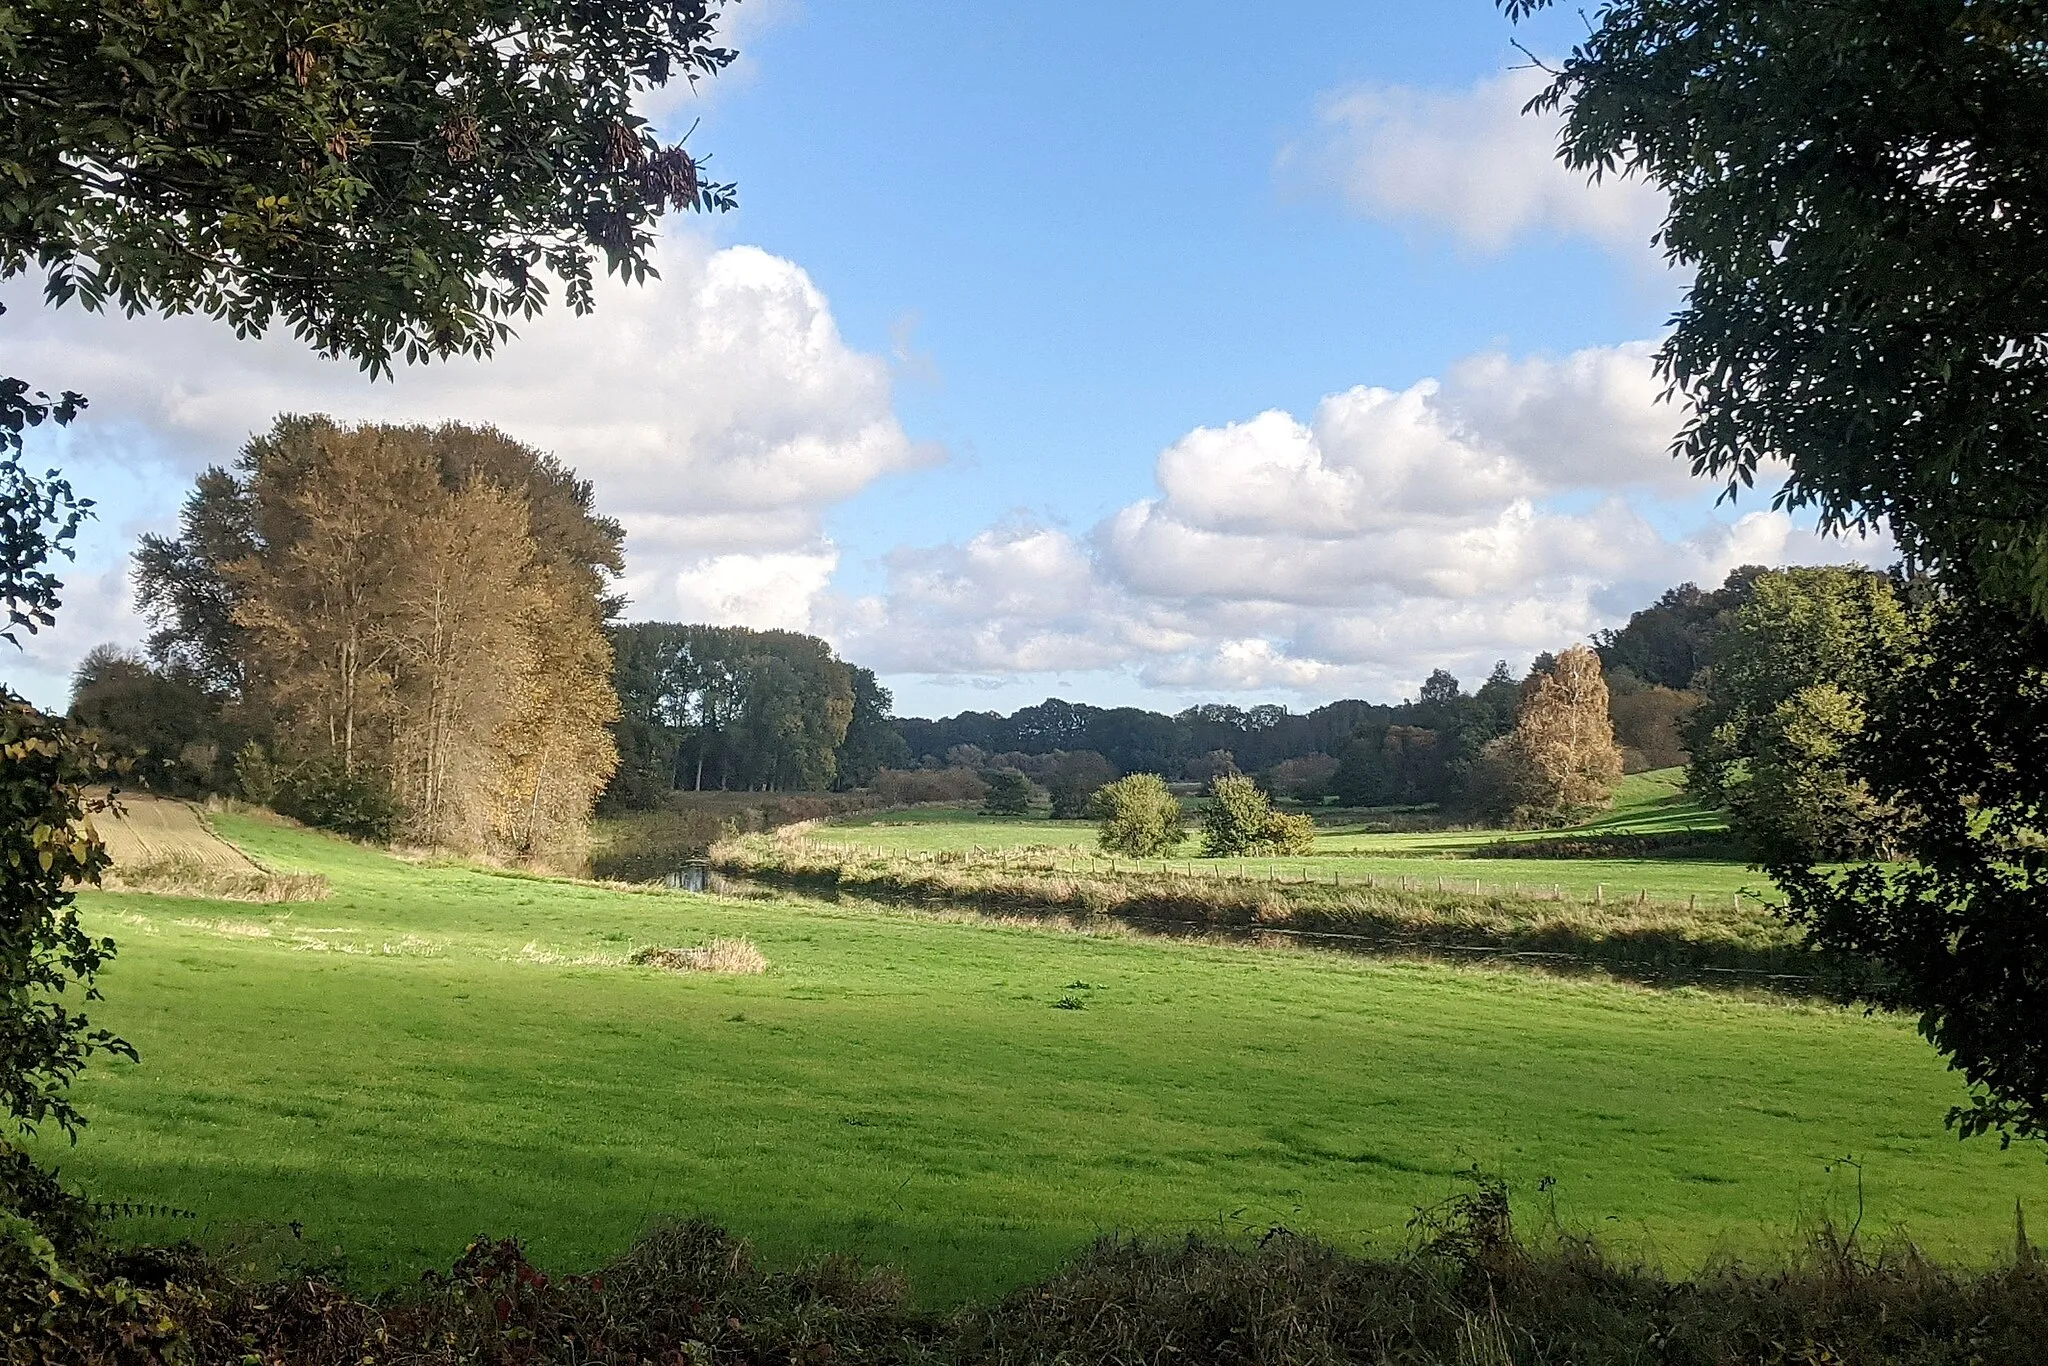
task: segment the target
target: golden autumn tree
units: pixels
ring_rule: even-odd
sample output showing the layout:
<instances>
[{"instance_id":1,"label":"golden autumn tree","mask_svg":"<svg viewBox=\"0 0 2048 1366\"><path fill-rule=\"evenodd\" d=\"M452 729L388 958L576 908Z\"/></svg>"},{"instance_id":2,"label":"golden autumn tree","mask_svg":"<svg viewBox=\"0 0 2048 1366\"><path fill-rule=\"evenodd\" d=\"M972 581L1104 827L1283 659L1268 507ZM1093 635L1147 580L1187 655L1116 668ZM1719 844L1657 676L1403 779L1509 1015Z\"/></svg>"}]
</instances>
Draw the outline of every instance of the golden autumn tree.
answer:
<instances>
[{"instance_id":1,"label":"golden autumn tree","mask_svg":"<svg viewBox=\"0 0 2048 1366\"><path fill-rule=\"evenodd\" d=\"M421 844L526 856L574 844L618 759L608 725L618 715L605 624L619 606L609 587L621 567L619 526L593 512L591 487L558 462L487 427L342 426L324 418L287 417L248 445L233 472L208 471L188 500L187 525L243 527L226 555L205 544L162 543L154 564L177 568L179 592L144 593L144 607L171 619L183 601L225 600L232 610L188 625L220 636L202 644L239 660L244 711L261 719L281 768L334 770L387 794L400 814L397 834Z\"/></svg>"},{"instance_id":2,"label":"golden autumn tree","mask_svg":"<svg viewBox=\"0 0 2048 1366\"><path fill-rule=\"evenodd\" d=\"M1597 653L1582 645L1561 652L1551 669L1535 673L1526 689L1513 731L1503 746L1514 772L1518 818L1531 822L1554 821L1608 805L1624 767L1609 715L1609 693Z\"/></svg>"}]
</instances>

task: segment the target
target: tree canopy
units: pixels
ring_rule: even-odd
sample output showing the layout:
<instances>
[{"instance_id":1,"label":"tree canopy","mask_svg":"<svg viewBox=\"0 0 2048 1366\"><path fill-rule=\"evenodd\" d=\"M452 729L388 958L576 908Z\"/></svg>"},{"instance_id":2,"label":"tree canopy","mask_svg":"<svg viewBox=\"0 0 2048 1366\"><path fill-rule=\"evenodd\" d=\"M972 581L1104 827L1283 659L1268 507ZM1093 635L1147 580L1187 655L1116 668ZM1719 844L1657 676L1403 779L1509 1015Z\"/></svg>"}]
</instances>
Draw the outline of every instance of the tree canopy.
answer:
<instances>
[{"instance_id":1,"label":"tree canopy","mask_svg":"<svg viewBox=\"0 0 2048 1366\"><path fill-rule=\"evenodd\" d=\"M1767 460L1790 466L1778 503L1815 509L1827 528L1886 528L1917 562L1959 570L1992 594L2048 614L2048 232L2048 10L2034 0L1617 0L1600 8L1592 33L1566 58L1539 104L1566 110L1563 159L1589 173L1639 176L1670 197L1660 244L1693 278L1658 363L1693 405L1678 451L1699 474L1747 486ZM1547 7L1549 0L1503 0L1513 15Z\"/></svg>"},{"instance_id":2,"label":"tree canopy","mask_svg":"<svg viewBox=\"0 0 2048 1366\"><path fill-rule=\"evenodd\" d=\"M1880 999L1920 1011L1922 1028L1977 1088L1961 1126L2048 1137L2048 1044L2037 983L2048 978L2039 839L2048 804L2038 704L2048 669L2048 199L2048 8L2032 0L1612 0L1535 105L1566 110L1563 159L1597 175L1637 175L1669 196L1661 246L1693 278L1658 364L1693 408L1677 449L1699 474L1746 486L1767 460L1790 467L1778 504L1816 509L1824 528L1885 528L1907 554L1907 580L1926 570L1933 622L1893 641L1874 631L1867 696L1826 678L1774 716L1765 739L1783 765L1785 799L1817 795L1795 780L1833 767L1890 819L1901 864L1819 865L1811 839L1779 843L1766 862L1820 943L1870 953L1890 975ZM1518 17L1551 0L1501 0Z\"/></svg>"},{"instance_id":3,"label":"tree canopy","mask_svg":"<svg viewBox=\"0 0 2048 1366\"><path fill-rule=\"evenodd\" d=\"M386 791L412 839L463 848L535 853L579 828L617 761L607 724L617 715L604 622L616 607L608 587L619 566L619 526L591 511L592 488L555 460L485 428L343 427L324 418L286 418L247 446L234 469L205 471L186 502L180 538L145 538L137 563L138 599L157 627L150 644L167 683L201 686L244 734L261 740L268 761L303 772L308 789L335 794L338 813L377 804L362 782ZM83 717L107 709L110 669L96 669L73 703Z\"/></svg>"},{"instance_id":4,"label":"tree canopy","mask_svg":"<svg viewBox=\"0 0 2048 1366\"><path fill-rule=\"evenodd\" d=\"M394 359L490 351L515 320L545 305L553 277L574 309L590 307L593 263L634 280L645 275L654 222L663 210L729 206L732 189L705 180L692 153L656 139L635 100L672 80L714 75L736 55L713 41L721 0L438 0L433 4L340 0L284 6L206 4L196 0L25 0L0 14L0 278L40 270L49 300L136 311L201 312L254 336L280 320L315 349L380 371Z\"/></svg>"}]
</instances>

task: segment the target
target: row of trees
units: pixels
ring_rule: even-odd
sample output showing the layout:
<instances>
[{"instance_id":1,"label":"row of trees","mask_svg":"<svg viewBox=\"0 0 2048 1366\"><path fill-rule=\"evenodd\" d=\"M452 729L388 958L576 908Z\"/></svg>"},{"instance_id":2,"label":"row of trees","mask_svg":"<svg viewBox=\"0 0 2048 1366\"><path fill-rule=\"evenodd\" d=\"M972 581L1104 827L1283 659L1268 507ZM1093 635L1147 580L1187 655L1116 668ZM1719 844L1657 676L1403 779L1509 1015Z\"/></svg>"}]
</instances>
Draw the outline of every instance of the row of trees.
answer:
<instances>
[{"instance_id":1,"label":"row of trees","mask_svg":"<svg viewBox=\"0 0 2048 1366\"><path fill-rule=\"evenodd\" d=\"M356 832L464 849L533 854L572 840L614 770L612 655L604 624L619 604L607 587L620 567L620 528L591 511L591 487L557 462L489 428L342 426L325 419L289 417L248 444L233 468L206 470L185 502L178 536L144 538L134 568L138 600L153 624L145 660L98 650L80 666L73 711L118 749L136 757L141 778L158 786L227 788Z\"/></svg>"},{"instance_id":2,"label":"row of trees","mask_svg":"<svg viewBox=\"0 0 2048 1366\"><path fill-rule=\"evenodd\" d=\"M617 730L621 762L604 800L615 809L649 809L676 790L811 790L867 786L883 769L908 767L908 751L891 723L892 696L868 669L841 662L824 640L794 632L647 622L613 628L614 680L622 711Z\"/></svg>"}]
</instances>

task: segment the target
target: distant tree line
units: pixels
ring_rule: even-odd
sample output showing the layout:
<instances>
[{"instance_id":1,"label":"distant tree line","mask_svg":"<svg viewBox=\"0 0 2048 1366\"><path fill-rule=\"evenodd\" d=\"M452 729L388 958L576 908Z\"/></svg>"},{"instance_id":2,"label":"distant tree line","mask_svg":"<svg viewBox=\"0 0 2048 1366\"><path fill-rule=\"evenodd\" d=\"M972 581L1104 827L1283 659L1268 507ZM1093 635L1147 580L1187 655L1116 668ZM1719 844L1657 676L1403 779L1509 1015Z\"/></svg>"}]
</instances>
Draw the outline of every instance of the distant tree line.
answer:
<instances>
[{"instance_id":1,"label":"distant tree line","mask_svg":"<svg viewBox=\"0 0 2048 1366\"><path fill-rule=\"evenodd\" d=\"M1203 704L1174 714L1049 700L1014 712L898 719L878 678L805 633L672 623L611 623L619 529L589 510L589 489L556 463L490 430L359 427L288 417L247 448L234 468L201 474L174 537L145 537L135 565L139 598L156 626L143 657L98 649L79 667L73 712L131 759L136 780L167 791L229 790L352 832L487 849L530 850L565 839L592 809L652 810L682 792L873 790L892 801L971 800L1002 816L1049 807L1056 818L1098 819L1097 793L1124 775L1149 774L1243 801L1241 774L1270 799L1365 808L1416 807L1471 821L1550 824L1601 806L1621 772L1686 765L1692 792L1723 809L1753 853L1808 847L1837 858L1884 850L1890 811L1851 782L1840 759L1879 663L1910 631L1905 596L1891 578L1860 569L1737 569L1715 590L1681 584L1587 646L1539 656L1520 678L1503 661L1473 690L1442 668L1397 705L1346 699L1297 715L1278 705Z\"/></svg>"}]
</instances>

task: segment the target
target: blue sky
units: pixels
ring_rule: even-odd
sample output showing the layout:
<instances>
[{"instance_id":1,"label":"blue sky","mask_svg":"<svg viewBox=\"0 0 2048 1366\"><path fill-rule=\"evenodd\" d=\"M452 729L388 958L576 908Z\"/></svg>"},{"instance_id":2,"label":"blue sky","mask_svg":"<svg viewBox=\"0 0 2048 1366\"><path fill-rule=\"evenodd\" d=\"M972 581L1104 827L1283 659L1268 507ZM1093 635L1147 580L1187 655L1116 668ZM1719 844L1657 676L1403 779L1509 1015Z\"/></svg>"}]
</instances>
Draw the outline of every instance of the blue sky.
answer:
<instances>
[{"instance_id":1,"label":"blue sky","mask_svg":"<svg viewBox=\"0 0 2048 1366\"><path fill-rule=\"evenodd\" d=\"M1516 114L1534 79L1490 2L1242 5L1145 3L1083 8L750 0L734 16L741 65L699 92L650 107L741 188L738 213L675 225L663 246L660 285L605 292L597 319L548 318L491 363L432 367L374 386L275 337L248 345L205 323L47 314L16 281L0 364L96 400L84 425L36 452L64 462L105 511L83 548L65 621L6 670L32 697L57 704L70 663L96 641L140 638L121 580L134 535L170 523L189 477L285 409L359 418L491 420L578 465L628 527L630 615L811 628L884 673L906 714L1021 705L1045 696L1151 705L1400 696L1439 662L1467 676L1582 638L1676 580L1715 577L1743 560L1872 558L1882 549L1823 544L1758 501L1721 509L1662 455L1679 416L1657 402L1647 359L1682 291L1647 244L1659 205L1641 188L1583 186L1552 163L1553 126ZM1566 13L1518 31L1537 52L1561 52L1580 19Z\"/></svg>"}]
</instances>

